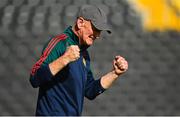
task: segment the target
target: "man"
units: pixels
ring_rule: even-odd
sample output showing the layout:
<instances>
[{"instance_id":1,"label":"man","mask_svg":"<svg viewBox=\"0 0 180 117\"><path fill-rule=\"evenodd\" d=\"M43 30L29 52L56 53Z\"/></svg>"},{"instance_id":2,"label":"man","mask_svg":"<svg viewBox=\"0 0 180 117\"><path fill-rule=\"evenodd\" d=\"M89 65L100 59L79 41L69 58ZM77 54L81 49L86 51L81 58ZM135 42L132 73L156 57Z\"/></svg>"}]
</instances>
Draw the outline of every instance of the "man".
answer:
<instances>
[{"instance_id":1,"label":"man","mask_svg":"<svg viewBox=\"0 0 180 117\"><path fill-rule=\"evenodd\" d=\"M42 55L32 69L30 79L30 81L33 87L39 87L39 92L36 111L36 115L47 115L52 116L57 115L69 116L67 115L76 116L81 115L83 106L84 96L91 100L95 98L98 95L102 93L111 86L114 81L122 74L128 69L128 63L124 58L120 56L116 56L113 62L113 69L108 73L97 80L94 79L90 67L90 58L88 53L87 48L94 43L94 42L100 35L101 31L105 30L111 32L107 24L107 20L105 15L103 11L99 8L94 6L88 5L84 5L80 10L76 21L73 27L69 27L61 34L51 39L49 43L45 47L43 51Z\"/></svg>"}]
</instances>

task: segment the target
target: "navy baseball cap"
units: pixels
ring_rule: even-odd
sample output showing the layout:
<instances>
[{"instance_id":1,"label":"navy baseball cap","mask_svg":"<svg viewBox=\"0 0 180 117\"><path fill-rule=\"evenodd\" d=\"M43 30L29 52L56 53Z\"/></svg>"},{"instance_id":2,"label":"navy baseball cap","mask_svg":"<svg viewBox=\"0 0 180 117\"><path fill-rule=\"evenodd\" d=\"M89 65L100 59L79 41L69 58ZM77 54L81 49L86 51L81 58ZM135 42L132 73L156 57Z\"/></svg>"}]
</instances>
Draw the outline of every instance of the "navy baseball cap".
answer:
<instances>
[{"instance_id":1,"label":"navy baseball cap","mask_svg":"<svg viewBox=\"0 0 180 117\"><path fill-rule=\"evenodd\" d=\"M108 31L106 32L111 33L111 31L110 27L107 23L107 18L103 10L97 7L98 6L87 5L83 5L80 9L79 14L78 12L78 17L82 17L86 20L90 20L91 22L95 27L96 28L99 30L104 31Z\"/></svg>"}]
</instances>

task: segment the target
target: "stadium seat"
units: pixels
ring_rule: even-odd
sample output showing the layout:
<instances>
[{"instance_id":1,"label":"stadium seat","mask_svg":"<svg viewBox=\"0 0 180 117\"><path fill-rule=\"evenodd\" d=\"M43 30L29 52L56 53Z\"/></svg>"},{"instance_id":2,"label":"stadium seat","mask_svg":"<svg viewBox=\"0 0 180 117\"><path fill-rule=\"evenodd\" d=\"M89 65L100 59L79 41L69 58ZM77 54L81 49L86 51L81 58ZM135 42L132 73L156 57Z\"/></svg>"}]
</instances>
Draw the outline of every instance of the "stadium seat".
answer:
<instances>
[{"instance_id":1,"label":"stadium seat","mask_svg":"<svg viewBox=\"0 0 180 117\"><path fill-rule=\"evenodd\" d=\"M79 6L86 4L87 4L87 0L73 0L73 4Z\"/></svg>"},{"instance_id":2,"label":"stadium seat","mask_svg":"<svg viewBox=\"0 0 180 117\"><path fill-rule=\"evenodd\" d=\"M56 0L43 0L43 6L52 6L56 4Z\"/></svg>"},{"instance_id":3,"label":"stadium seat","mask_svg":"<svg viewBox=\"0 0 180 117\"><path fill-rule=\"evenodd\" d=\"M110 20L114 26L119 26L123 25L124 21L122 14L118 12L114 13L113 13L110 19ZM117 19L118 19L118 20L117 21Z\"/></svg>"},{"instance_id":4,"label":"stadium seat","mask_svg":"<svg viewBox=\"0 0 180 117\"><path fill-rule=\"evenodd\" d=\"M17 23L20 24L27 24L29 19L31 7L27 6L28 5L23 5L25 6L22 6L19 12L19 15L17 19Z\"/></svg>"},{"instance_id":5,"label":"stadium seat","mask_svg":"<svg viewBox=\"0 0 180 117\"><path fill-rule=\"evenodd\" d=\"M61 33L62 30L60 29L62 28L61 23L61 19L60 15L59 15L53 14L55 15L51 15L48 20L48 24L49 24L48 28L48 32L52 35L56 35L60 33Z\"/></svg>"},{"instance_id":6,"label":"stadium seat","mask_svg":"<svg viewBox=\"0 0 180 117\"><path fill-rule=\"evenodd\" d=\"M13 0L12 3L13 1L12 5L15 6L19 6L24 5L22 4L26 1L24 0Z\"/></svg>"},{"instance_id":7,"label":"stadium seat","mask_svg":"<svg viewBox=\"0 0 180 117\"><path fill-rule=\"evenodd\" d=\"M104 3L101 1L103 0L89 0L88 3L92 5L96 5Z\"/></svg>"},{"instance_id":8,"label":"stadium seat","mask_svg":"<svg viewBox=\"0 0 180 117\"><path fill-rule=\"evenodd\" d=\"M12 23L13 15L15 8L14 6L10 5L8 6L4 9L4 14L2 18L2 25L7 26L8 26Z\"/></svg>"},{"instance_id":9,"label":"stadium seat","mask_svg":"<svg viewBox=\"0 0 180 117\"><path fill-rule=\"evenodd\" d=\"M39 5L41 0L27 0L27 5L32 6L38 6Z\"/></svg>"},{"instance_id":10,"label":"stadium seat","mask_svg":"<svg viewBox=\"0 0 180 117\"><path fill-rule=\"evenodd\" d=\"M0 8L4 7L8 4L8 0L0 0L0 4L1 2L0 7Z\"/></svg>"},{"instance_id":11,"label":"stadium seat","mask_svg":"<svg viewBox=\"0 0 180 117\"><path fill-rule=\"evenodd\" d=\"M73 0L57 0L57 3L59 3L63 5L63 6L66 5L64 6L68 5L67 6L71 5L72 1Z\"/></svg>"},{"instance_id":12,"label":"stadium seat","mask_svg":"<svg viewBox=\"0 0 180 117\"><path fill-rule=\"evenodd\" d=\"M118 6L118 1L116 0L104 0L104 3L105 5L113 7Z\"/></svg>"},{"instance_id":13,"label":"stadium seat","mask_svg":"<svg viewBox=\"0 0 180 117\"><path fill-rule=\"evenodd\" d=\"M27 30L27 26L22 24L20 25L18 25L15 31L15 33L17 37L26 38L26 36L29 36L29 31Z\"/></svg>"},{"instance_id":14,"label":"stadium seat","mask_svg":"<svg viewBox=\"0 0 180 117\"><path fill-rule=\"evenodd\" d=\"M50 6L50 15L54 14L57 15L61 15L62 11L63 13L63 9L64 9L62 4L60 3L58 3L52 6Z\"/></svg>"}]
</instances>

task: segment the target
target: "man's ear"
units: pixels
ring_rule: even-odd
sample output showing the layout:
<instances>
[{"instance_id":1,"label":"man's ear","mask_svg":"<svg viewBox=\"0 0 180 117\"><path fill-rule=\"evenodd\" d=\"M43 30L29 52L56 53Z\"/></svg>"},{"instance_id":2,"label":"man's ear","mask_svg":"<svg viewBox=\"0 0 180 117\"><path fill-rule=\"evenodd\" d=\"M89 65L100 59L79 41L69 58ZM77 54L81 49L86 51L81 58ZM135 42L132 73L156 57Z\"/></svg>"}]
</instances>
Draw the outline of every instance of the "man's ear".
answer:
<instances>
[{"instance_id":1,"label":"man's ear","mask_svg":"<svg viewBox=\"0 0 180 117\"><path fill-rule=\"evenodd\" d=\"M80 29L83 27L84 27L84 23L85 23L83 18L81 17L80 16L77 20L77 28Z\"/></svg>"}]
</instances>

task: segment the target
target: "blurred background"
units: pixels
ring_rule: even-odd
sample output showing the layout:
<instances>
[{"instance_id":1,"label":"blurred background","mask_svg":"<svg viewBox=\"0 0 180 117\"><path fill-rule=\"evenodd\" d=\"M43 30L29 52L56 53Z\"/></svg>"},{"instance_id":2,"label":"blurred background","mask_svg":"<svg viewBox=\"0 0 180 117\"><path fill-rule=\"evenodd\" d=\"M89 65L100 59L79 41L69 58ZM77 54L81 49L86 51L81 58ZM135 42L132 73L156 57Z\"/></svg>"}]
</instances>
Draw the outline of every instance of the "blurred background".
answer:
<instances>
[{"instance_id":1,"label":"blurred background","mask_svg":"<svg viewBox=\"0 0 180 117\"><path fill-rule=\"evenodd\" d=\"M48 41L49 37L61 33L68 25L72 25L76 17L79 7L84 4L91 4L96 5L103 9L107 14L109 23L110 23L114 32L110 35L103 33L102 35L102 39L96 41L94 46L90 47L89 49L92 61L92 69L96 78L98 78L113 68L111 64L115 55L119 54L125 57L129 63L129 70L116 81L112 87L99 96L93 101L85 100L83 115L169 115L180 115L180 64L179 66L180 54L179 52L180 48L180 0L0 0L0 96L0 115L34 115L36 106L38 89L33 89L29 82L29 75L32 67L40 56L44 43Z\"/></svg>"}]
</instances>

